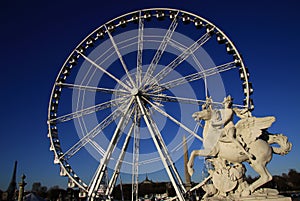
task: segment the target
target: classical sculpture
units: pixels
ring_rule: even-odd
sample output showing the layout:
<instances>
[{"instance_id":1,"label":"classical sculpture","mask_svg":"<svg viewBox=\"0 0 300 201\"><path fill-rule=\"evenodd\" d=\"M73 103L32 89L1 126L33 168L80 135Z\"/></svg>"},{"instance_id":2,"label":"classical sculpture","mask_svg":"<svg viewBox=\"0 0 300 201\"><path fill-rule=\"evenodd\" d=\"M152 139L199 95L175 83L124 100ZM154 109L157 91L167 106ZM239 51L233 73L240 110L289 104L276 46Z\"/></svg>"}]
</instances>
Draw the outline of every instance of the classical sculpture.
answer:
<instances>
[{"instance_id":1,"label":"classical sculpture","mask_svg":"<svg viewBox=\"0 0 300 201\"><path fill-rule=\"evenodd\" d=\"M212 183L206 184L202 187L206 192L204 199L208 197L232 197L234 198L252 195L258 193L257 189L273 178L266 167L267 163L270 162L273 153L283 155L287 154L291 149L292 145L288 141L287 137L281 134L271 134L266 131L276 119L272 116L259 118L252 116L250 110L244 109L232 108L232 98L229 96L223 100L223 108L218 110L212 108L212 102L211 98L207 98L206 103L202 105L202 111L196 112L191 116L197 121L204 120L205 124L203 130L203 143L204 149L192 151L188 164L187 165L190 176L194 173L193 166L195 156L205 156L214 168L209 171ZM245 179L245 175L246 169L242 162L248 162L253 169L259 174L259 178L251 184L248 184ZM233 121L234 114L241 119L235 125ZM280 147L273 147L269 145L277 143ZM274 190L267 191L272 194Z\"/></svg>"}]
</instances>

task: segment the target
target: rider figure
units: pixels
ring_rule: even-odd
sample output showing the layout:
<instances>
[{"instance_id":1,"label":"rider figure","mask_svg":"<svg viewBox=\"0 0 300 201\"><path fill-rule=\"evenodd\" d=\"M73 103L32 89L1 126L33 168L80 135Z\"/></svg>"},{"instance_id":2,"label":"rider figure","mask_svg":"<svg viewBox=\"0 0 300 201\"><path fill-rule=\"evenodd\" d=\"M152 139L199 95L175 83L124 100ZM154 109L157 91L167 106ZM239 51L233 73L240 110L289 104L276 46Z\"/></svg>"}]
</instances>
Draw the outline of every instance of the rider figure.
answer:
<instances>
[{"instance_id":1,"label":"rider figure","mask_svg":"<svg viewBox=\"0 0 300 201\"><path fill-rule=\"evenodd\" d=\"M221 117L220 121L212 122L212 127L222 128L222 133L220 139L220 141L225 142L232 142L239 146L245 154L252 158L251 154L248 153L246 145L241 138L236 136L236 129L233 120L234 115L238 116L239 118L243 118L247 117L244 115L249 115L251 114L246 111L240 110L236 108L232 109L232 99L230 95L226 97L225 96L223 103L224 109L220 109Z\"/></svg>"}]
</instances>

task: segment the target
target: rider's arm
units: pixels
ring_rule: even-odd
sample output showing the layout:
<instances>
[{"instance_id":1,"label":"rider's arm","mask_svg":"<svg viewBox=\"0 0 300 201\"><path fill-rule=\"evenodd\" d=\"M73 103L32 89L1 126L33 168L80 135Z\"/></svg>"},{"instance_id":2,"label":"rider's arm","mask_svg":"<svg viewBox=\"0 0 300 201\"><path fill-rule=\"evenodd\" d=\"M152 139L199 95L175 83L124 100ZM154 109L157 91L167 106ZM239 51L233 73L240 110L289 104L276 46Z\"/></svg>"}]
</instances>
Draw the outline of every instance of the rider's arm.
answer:
<instances>
[{"instance_id":1,"label":"rider's arm","mask_svg":"<svg viewBox=\"0 0 300 201\"><path fill-rule=\"evenodd\" d=\"M222 116L222 120L216 122L212 122L212 126L225 126L228 122L232 121L233 113L234 112L230 109L224 111L224 115Z\"/></svg>"},{"instance_id":2,"label":"rider's arm","mask_svg":"<svg viewBox=\"0 0 300 201\"><path fill-rule=\"evenodd\" d=\"M245 109L233 108L233 110L236 115L237 116L242 119L243 118L248 117L249 110L246 108Z\"/></svg>"}]
</instances>

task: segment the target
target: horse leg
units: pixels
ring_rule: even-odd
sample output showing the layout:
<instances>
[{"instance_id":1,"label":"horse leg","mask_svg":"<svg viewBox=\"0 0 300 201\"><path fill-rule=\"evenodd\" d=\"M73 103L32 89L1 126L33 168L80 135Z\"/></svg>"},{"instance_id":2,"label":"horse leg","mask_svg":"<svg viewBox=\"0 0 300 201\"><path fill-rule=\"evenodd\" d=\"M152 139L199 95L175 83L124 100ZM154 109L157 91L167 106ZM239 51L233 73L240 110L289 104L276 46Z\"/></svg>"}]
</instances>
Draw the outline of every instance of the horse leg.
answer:
<instances>
[{"instance_id":1,"label":"horse leg","mask_svg":"<svg viewBox=\"0 0 300 201\"><path fill-rule=\"evenodd\" d=\"M193 165L194 167L194 161L195 157L199 155L199 152L202 150L195 150L191 152L190 158L187 164L187 167L189 175L192 176L194 172Z\"/></svg>"},{"instance_id":2,"label":"horse leg","mask_svg":"<svg viewBox=\"0 0 300 201\"><path fill-rule=\"evenodd\" d=\"M193 175L194 171L193 167L194 165L194 160L196 156L203 156L205 157L209 155L206 153L204 153L204 150L195 150L191 152L191 155L189 160L187 164L188 172L190 175L191 176Z\"/></svg>"},{"instance_id":3,"label":"horse leg","mask_svg":"<svg viewBox=\"0 0 300 201\"><path fill-rule=\"evenodd\" d=\"M266 167L266 163L252 163L251 166L260 176L256 181L251 184L248 188L243 191L242 195L246 196L252 193L258 188L269 181L272 180L272 176L269 172Z\"/></svg>"}]
</instances>

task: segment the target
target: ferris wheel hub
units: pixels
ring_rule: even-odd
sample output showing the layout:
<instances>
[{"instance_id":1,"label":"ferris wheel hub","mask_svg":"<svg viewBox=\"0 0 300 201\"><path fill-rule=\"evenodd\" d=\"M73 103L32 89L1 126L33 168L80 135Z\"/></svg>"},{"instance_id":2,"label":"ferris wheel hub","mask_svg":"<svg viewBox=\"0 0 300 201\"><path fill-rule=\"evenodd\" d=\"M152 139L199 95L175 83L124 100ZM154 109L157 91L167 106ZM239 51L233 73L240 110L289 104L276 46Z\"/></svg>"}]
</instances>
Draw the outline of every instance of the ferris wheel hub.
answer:
<instances>
[{"instance_id":1,"label":"ferris wheel hub","mask_svg":"<svg viewBox=\"0 0 300 201\"><path fill-rule=\"evenodd\" d=\"M139 94L139 89L138 88L134 88L131 90L131 94L134 96L135 96Z\"/></svg>"}]
</instances>

